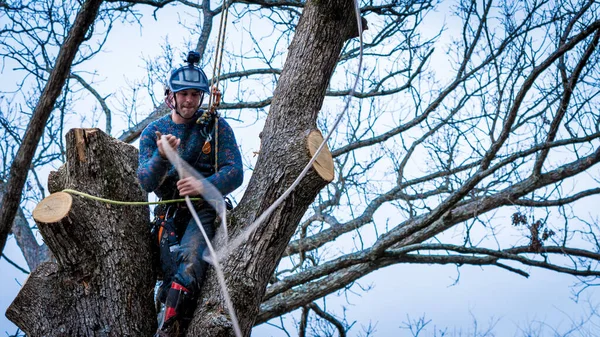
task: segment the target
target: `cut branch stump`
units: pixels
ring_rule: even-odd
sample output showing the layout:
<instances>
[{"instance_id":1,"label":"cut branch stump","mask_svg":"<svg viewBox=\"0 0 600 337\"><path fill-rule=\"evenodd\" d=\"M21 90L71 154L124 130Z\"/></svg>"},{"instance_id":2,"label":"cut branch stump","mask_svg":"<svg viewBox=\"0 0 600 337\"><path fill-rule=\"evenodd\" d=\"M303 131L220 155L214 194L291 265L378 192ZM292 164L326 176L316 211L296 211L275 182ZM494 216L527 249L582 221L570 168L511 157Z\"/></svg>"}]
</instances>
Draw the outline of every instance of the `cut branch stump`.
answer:
<instances>
[{"instance_id":1,"label":"cut branch stump","mask_svg":"<svg viewBox=\"0 0 600 337\"><path fill-rule=\"evenodd\" d=\"M324 180L328 182L333 181L334 177L334 164L333 160L332 155L326 143L323 148L313 163L313 168L319 175ZM317 151L319 147L322 143L324 139L320 131L318 130L312 130L309 134L307 140L307 145L311 159Z\"/></svg>"},{"instance_id":2,"label":"cut branch stump","mask_svg":"<svg viewBox=\"0 0 600 337\"><path fill-rule=\"evenodd\" d=\"M149 216L148 207L111 205L61 192L64 189L72 189L109 199L127 201L147 200L147 195L140 187L136 177L138 162L136 148L116 140L97 129L73 129L66 134L67 162L56 172L52 172L49 177L49 190L53 193L38 204L32 213L45 242L53 253L55 261L44 263L33 271L14 301L8 309L6 316L30 336L149 336L156 330L156 322L153 301L155 278L151 260L151 242L148 228Z\"/></svg>"}]
</instances>

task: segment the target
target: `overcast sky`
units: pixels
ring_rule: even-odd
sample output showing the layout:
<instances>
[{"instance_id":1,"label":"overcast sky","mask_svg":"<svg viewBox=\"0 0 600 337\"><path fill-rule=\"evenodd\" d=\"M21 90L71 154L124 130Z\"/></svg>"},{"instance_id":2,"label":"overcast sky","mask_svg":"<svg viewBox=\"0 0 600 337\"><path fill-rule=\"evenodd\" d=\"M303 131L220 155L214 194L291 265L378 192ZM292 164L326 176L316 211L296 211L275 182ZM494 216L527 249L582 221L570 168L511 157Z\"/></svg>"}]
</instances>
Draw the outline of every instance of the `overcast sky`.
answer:
<instances>
[{"instance_id":1,"label":"overcast sky","mask_svg":"<svg viewBox=\"0 0 600 337\"><path fill-rule=\"evenodd\" d=\"M579 303L574 302L574 288L569 287L577 281L574 277L538 269L526 269L532 276L527 278L493 267L462 267L458 269L453 266L397 265L370 274L358 282L365 287L372 286L371 290L342 298L329 297L326 302L337 314L341 314L340 305L348 307L346 314L349 322L357 321L348 336L361 336L362 327L371 324L377 327L375 336L412 336L410 332L401 328L404 322L425 316L430 322L423 336L433 336L434 330L444 329L469 335L474 329L473 321L477 319L477 329L485 331L490 324L494 325L496 336L521 336L520 330L525 330L529 324L545 324L563 332L590 312L588 301L595 305L600 303L600 292L591 288L581 294ZM100 92L107 93L116 85L122 85L124 78L138 78L142 76L138 61L141 54L153 55L158 53L161 36L168 33L173 43L179 43L186 32L173 28L155 24L148 15L143 20L144 30L134 27L127 29L119 28L113 32L105 48L108 53L100 54L92 67L98 70L98 76L105 78L100 87ZM4 313L27 277L2 259L0 263L0 311ZM263 123L248 125L243 122L231 122L245 154L251 159L251 151L256 151L258 146L257 136ZM4 254L22 266L26 266L13 238L9 238ZM265 324L254 329L253 336L287 336L284 332ZM600 198L596 196L582 200L577 207L580 212L589 212L600 203ZM0 336L15 332L16 328L3 314L0 319ZM162 20L170 16L176 21L176 13L168 8L159 11L158 17ZM113 128L115 136L127 126L115 117ZM11 74L6 68L2 76L4 86ZM593 323L600 333L600 320L597 316ZM440 12L440 22L452 19ZM236 33L233 27L228 34ZM296 330L289 330L293 337ZM77 127L78 121L71 121Z\"/></svg>"}]
</instances>

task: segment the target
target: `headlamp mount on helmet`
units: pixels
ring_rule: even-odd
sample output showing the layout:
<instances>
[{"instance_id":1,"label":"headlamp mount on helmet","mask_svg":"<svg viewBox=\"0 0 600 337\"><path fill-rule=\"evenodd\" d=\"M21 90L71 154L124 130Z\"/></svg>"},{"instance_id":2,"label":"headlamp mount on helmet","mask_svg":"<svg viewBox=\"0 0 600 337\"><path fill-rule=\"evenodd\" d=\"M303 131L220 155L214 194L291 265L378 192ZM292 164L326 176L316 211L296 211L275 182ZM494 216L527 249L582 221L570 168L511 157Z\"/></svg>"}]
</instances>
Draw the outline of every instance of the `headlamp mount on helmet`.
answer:
<instances>
[{"instance_id":1,"label":"headlamp mount on helmet","mask_svg":"<svg viewBox=\"0 0 600 337\"><path fill-rule=\"evenodd\" d=\"M195 51L190 51L185 61L187 64L173 71L170 76L168 82L168 89L165 93L165 101L168 107L175 110L177 114L187 120L195 117L184 117L178 110L177 106L176 93L186 90L195 90L201 92L200 103L201 106L205 94L209 93L209 85L207 76L197 65L200 61L200 54Z\"/></svg>"},{"instance_id":2,"label":"headlamp mount on helmet","mask_svg":"<svg viewBox=\"0 0 600 337\"><path fill-rule=\"evenodd\" d=\"M205 93L209 93L209 86L207 76L197 65L200 60L200 54L195 51L190 51L185 62L188 64L177 69L172 72L168 82L168 87L173 94L183 90L192 89L200 91Z\"/></svg>"},{"instance_id":3,"label":"headlamp mount on helmet","mask_svg":"<svg viewBox=\"0 0 600 337\"><path fill-rule=\"evenodd\" d=\"M186 62L188 63L188 66L193 67L200 62L200 55L198 52L194 51L190 51L187 56Z\"/></svg>"}]
</instances>

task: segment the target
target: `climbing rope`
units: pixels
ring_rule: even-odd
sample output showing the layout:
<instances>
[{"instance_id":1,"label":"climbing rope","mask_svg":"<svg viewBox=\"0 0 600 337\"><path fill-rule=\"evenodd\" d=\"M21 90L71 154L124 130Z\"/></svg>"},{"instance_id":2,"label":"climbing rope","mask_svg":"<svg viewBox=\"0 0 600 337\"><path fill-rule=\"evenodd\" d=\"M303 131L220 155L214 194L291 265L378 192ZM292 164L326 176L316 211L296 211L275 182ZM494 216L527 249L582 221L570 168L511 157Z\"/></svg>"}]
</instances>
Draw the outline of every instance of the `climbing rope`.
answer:
<instances>
[{"instance_id":1,"label":"climbing rope","mask_svg":"<svg viewBox=\"0 0 600 337\"><path fill-rule=\"evenodd\" d=\"M209 96L209 100L208 105L209 109L213 109L212 102L213 104L213 96L212 87L219 85L224 48L226 28L227 28L227 20L229 9L229 4L227 0L223 1L223 12L220 19L219 32L218 31L217 44L215 50L214 64L213 69L213 75L211 79L211 92Z\"/></svg>"},{"instance_id":2,"label":"climbing rope","mask_svg":"<svg viewBox=\"0 0 600 337\"><path fill-rule=\"evenodd\" d=\"M227 214L223 196L216 187L206 181L204 177L179 156L176 150L170 147L168 143L163 139L161 139L166 156L176 169L181 178L185 178L191 176L195 178L201 183L202 195L207 202L216 210L221 222L220 228L224 233L225 240L224 244L227 245L228 238L226 214ZM221 265L214 257L217 256L211 241L206 232L191 202L191 198L187 195L185 198L188 208L200 231L204 239L210 254L202 258L212 265L217 275L218 282L221 288L223 297L225 301L228 313L229 313L236 337L242 337L240 326L227 287Z\"/></svg>"},{"instance_id":3,"label":"climbing rope","mask_svg":"<svg viewBox=\"0 0 600 337\"><path fill-rule=\"evenodd\" d=\"M213 71L213 75L211 79L210 91L208 104L209 114L214 114L215 116L214 136L215 140L214 157L215 159L214 164L215 172L218 172L218 151L219 143L218 139L219 127L219 114L215 111L220 102L214 103L214 99L213 88L218 88L220 78L223 54L224 52L225 37L227 25L227 20L229 9L229 2L225 0L222 5L223 11L220 20L219 29L215 51Z\"/></svg>"},{"instance_id":4,"label":"climbing rope","mask_svg":"<svg viewBox=\"0 0 600 337\"><path fill-rule=\"evenodd\" d=\"M227 245L217 251L217 261L222 261L234 250L247 240L260 224L266 220L283 202L300 183L300 182L306 175L336 129L349 107L350 102L355 93L360 77L360 70L362 69L363 55L363 43L362 24L360 13L360 8L358 0L353 1L357 23L359 38L359 54L358 69L354 83L351 90L346 97L345 105L341 112L336 117L331 129L323 140L310 160L292 184L276 201L272 204L250 225L245 229Z\"/></svg>"}]
</instances>

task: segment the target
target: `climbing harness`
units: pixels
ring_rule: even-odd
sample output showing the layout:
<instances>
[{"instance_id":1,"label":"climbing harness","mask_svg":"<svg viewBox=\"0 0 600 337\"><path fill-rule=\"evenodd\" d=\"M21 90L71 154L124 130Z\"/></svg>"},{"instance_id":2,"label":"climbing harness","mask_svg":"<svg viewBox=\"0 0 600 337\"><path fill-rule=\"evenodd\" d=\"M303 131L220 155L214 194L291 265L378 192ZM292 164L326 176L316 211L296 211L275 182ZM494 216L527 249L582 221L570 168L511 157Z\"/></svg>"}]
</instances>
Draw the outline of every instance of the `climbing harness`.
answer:
<instances>
[{"instance_id":1,"label":"climbing harness","mask_svg":"<svg viewBox=\"0 0 600 337\"><path fill-rule=\"evenodd\" d=\"M175 217L177 212L177 208L173 215L169 214L171 207L169 207L166 213L157 216L154 223L151 233L157 236L162 271L164 275L174 275L177 267L176 258L176 254L179 249L180 240L175 223Z\"/></svg>"}]
</instances>

